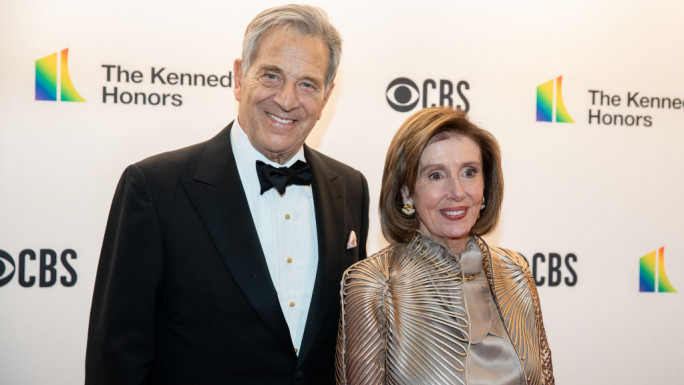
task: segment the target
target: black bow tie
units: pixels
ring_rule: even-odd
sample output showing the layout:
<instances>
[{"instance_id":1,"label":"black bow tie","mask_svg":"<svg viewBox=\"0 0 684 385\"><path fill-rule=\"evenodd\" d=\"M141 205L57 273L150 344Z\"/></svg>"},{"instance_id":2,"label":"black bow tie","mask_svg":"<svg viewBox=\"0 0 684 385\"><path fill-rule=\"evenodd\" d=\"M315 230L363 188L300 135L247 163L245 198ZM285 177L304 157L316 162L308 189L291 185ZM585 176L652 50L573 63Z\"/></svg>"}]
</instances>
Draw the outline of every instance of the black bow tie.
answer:
<instances>
[{"instance_id":1,"label":"black bow tie","mask_svg":"<svg viewBox=\"0 0 684 385\"><path fill-rule=\"evenodd\" d=\"M311 166L307 163L299 160L289 167L283 167L277 168L265 163L261 161L256 161L257 174L259 178L261 189L261 195L272 187L276 189L281 195L285 193L286 187L293 184L302 185L310 185L312 179Z\"/></svg>"}]
</instances>

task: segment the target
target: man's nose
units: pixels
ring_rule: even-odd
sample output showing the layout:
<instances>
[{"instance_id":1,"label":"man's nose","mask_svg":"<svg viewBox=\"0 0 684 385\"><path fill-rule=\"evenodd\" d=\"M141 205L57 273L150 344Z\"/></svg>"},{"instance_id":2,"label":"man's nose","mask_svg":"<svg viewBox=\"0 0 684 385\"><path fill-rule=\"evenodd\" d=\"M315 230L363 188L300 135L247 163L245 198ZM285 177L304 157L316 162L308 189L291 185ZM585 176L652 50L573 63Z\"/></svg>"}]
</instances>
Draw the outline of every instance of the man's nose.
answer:
<instances>
[{"instance_id":1,"label":"man's nose","mask_svg":"<svg viewBox=\"0 0 684 385\"><path fill-rule=\"evenodd\" d=\"M274 100L280 107L284 111L290 111L298 107L300 103L298 97L296 88L296 84L290 82L286 82L279 90L275 96Z\"/></svg>"}]
</instances>

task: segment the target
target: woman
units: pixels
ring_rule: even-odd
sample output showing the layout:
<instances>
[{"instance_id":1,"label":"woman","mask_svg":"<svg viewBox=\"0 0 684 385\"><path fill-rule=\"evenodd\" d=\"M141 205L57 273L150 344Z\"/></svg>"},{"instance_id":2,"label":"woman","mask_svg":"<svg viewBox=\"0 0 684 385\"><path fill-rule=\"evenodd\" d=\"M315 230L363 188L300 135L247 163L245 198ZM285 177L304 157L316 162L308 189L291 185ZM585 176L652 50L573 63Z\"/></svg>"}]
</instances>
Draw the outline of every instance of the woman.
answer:
<instances>
[{"instance_id":1,"label":"woman","mask_svg":"<svg viewBox=\"0 0 684 385\"><path fill-rule=\"evenodd\" d=\"M342 312L337 352L337 376L339 384L382 384L439 385L444 384L533 385L554 383L550 351L545 334L537 292L527 264L520 254L486 244L480 236L492 231L498 221L503 195L503 181L498 144L492 135L469 122L463 111L440 108L429 108L418 112L409 118L397 132L388 150L383 176L380 203L382 229L391 246L349 268L342 279Z\"/></svg>"}]
</instances>

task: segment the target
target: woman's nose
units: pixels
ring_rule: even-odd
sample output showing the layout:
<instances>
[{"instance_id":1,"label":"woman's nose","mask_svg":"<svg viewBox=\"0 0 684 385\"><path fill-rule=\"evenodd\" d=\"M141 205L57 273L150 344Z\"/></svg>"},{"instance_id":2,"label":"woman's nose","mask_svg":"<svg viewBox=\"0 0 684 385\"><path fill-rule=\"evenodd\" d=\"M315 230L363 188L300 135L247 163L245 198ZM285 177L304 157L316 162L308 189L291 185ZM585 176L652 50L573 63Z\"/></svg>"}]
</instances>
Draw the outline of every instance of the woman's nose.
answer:
<instances>
[{"instance_id":1,"label":"woman's nose","mask_svg":"<svg viewBox=\"0 0 684 385\"><path fill-rule=\"evenodd\" d=\"M463 200L465 197L465 191L460 181L456 178L450 178L447 187L447 198L459 201Z\"/></svg>"}]
</instances>

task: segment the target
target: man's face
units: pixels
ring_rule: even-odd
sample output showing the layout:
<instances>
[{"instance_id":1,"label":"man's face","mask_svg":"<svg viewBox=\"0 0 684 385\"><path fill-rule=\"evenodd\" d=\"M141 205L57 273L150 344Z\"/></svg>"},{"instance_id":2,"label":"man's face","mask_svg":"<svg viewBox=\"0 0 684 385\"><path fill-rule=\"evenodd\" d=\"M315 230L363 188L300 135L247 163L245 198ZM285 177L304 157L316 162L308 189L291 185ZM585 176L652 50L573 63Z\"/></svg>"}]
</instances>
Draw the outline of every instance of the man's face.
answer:
<instances>
[{"instance_id":1,"label":"man's face","mask_svg":"<svg viewBox=\"0 0 684 385\"><path fill-rule=\"evenodd\" d=\"M278 27L263 35L256 56L247 71L243 73L242 62L239 58L234 63L235 83L234 95L239 102L239 123L247 135L253 147L270 159L281 164L287 161L299 150L321 114L333 87L326 91L325 86L325 76L329 59L328 48L320 38L302 35L294 29Z\"/></svg>"}]
</instances>

